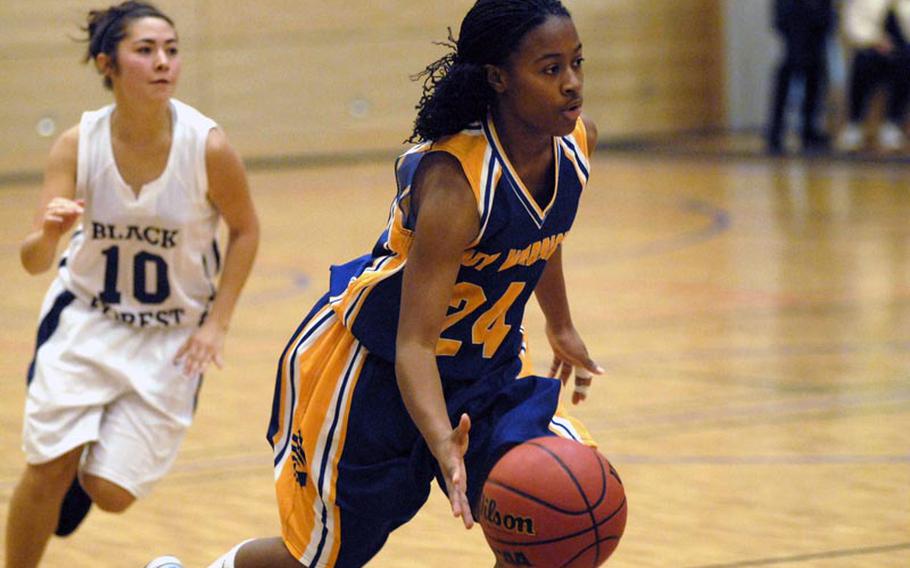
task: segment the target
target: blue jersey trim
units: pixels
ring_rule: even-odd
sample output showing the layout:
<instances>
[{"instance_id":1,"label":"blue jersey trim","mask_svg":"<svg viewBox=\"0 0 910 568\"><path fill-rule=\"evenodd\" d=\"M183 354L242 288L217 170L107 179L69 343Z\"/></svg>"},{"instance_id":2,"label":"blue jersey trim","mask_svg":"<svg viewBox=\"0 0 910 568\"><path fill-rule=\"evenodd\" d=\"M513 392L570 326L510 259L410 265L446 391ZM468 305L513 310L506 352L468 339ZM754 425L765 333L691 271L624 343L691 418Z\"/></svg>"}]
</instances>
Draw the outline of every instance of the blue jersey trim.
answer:
<instances>
[{"instance_id":1,"label":"blue jersey trim","mask_svg":"<svg viewBox=\"0 0 910 568\"><path fill-rule=\"evenodd\" d=\"M288 358L288 350L297 340L301 332L310 324L312 319L328 302L328 296L326 293L317 303L300 325L285 348L280 358L276 378L275 392L273 398L272 415L267 433L267 440L274 450L275 445L273 438L278 431L282 418L279 414L282 388L281 370ZM297 350L305 343L306 339L322 327L326 320L334 316L334 312L329 311L306 335L291 354L290 360L296 359ZM288 424L285 433L285 438L281 442L281 446L274 458L274 466L277 466L285 453L291 440L292 424ZM289 401L296 401L296 380L294 366L291 364L289 378L291 391L289 397ZM293 421L294 409L292 408L289 415Z\"/></svg>"},{"instance_id":2,"label":"blue jersey trim","mask_svg":"<svg viewBox=\"0 0 910 568\"><path fill-rule=\"evenodd\" d=\"M482 237L493 209L493 202L495 197L497 182L496 184L495 176L497 161L494 157L488 161L487 168L487 175L483 198L483 209L480 221L481 232L478 238L478 242Z\"/></svg>"},{"instance_id":3,"label":"blue jersey trim","mask_svg":"<svg viewBox=\"0 0 910 568\"><path fill-rule=\"evenodd\" d=\"M43 344L48 341L59 326L60 318L64 309L72 303L75 299L75 295L67 290L63 290L55 299L51 308L41 321L37 333L35 351L27 373L27 379L26 384L30 385L34 377L37 355L38 351Z\"/></svg>"},{"instance_id":4,"label":"blue jersey trim","mask_svg":"<svg viewBox=\"0 0 910 568\"><path fill-rule=\"evenodd\" d=\"M568 146L575 156L577 160L575 160L585 177L585 182L589 178L590 174L588 169L584 166L584 160L582 155L576 144L572 141L571 137L563 137L562 139L567 146Z\"/></svg>"},{"instance_id":5,"label":"blue jersey trim","mask_svg":"<svg viewBox=\"0 0 910 568\"><path fill-rule=\"evenodd\" d=\"M328 462L337 427L343 412L344 393L348 390L350 381L363 346L358 342L351 361L346 370L339 389L335 407L335 413L324 444L317 489L323 501L322 522L323 527L319 544L310 565L317 566L326 543L328 531L327 524L327 510L325 504L326 498L323 492L323 488L326 472L329 467ZM338 448L338 452L342 452L344 448Z\"/></svg>"}]
</instances>

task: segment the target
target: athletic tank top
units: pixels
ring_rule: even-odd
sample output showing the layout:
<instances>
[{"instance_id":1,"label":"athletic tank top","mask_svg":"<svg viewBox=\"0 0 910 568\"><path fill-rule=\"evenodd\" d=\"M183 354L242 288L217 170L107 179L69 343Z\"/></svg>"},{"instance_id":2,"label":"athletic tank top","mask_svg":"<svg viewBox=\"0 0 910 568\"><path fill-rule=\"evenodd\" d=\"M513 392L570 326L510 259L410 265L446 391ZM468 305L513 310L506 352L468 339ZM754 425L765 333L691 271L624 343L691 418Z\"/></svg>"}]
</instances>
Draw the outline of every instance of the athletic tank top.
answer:
<instances>
[{"instance_id":1,"label":"athletic tank top","mask_svg":"<svg viewBox=\"0 0 910 568\"><path fill-rule=\"evenodd\" d=\"M589 175L588 150L584 125L580 118L571 134L553 139L555 186L550 201L541 208L518 177L502 147L491 118L481 124L435 142L418 145L398 158L396 165L398 191L390 209L388 224L370 254L332 268L330 279L330 301L341 320L372 353L394 362L402 277L417 220L405 205L421 160L431 152L444 151L458 159L475 195L480 222L480 232L464 253L437 349L437 362L442 376L473 380L506 364L516 364L522 342L521 327L525 306L542 273L548 258L555 252L573 224L581 194Z\"/></svg>"},{"instance_id":2,"label":"athletic tank top","mask_svg":"<svg viewBox=\"0 0 910 568\"><path fill-rule=\"evenodd\" d=\"M208 186L205 159L207 134L217 124L193 108L176 100L171 100L172 139L166 166L160 177L144 185L137 196L121 176L113 155L111 132L112 105L82 114L79 129L76 197L85 200L84 214L61 260L58 277L67 289L105 314L132 326L196 326L200 324L215 293L214 279L221 266L216 236L219 214L206 197Z\"/></svg>"}]
</instances>

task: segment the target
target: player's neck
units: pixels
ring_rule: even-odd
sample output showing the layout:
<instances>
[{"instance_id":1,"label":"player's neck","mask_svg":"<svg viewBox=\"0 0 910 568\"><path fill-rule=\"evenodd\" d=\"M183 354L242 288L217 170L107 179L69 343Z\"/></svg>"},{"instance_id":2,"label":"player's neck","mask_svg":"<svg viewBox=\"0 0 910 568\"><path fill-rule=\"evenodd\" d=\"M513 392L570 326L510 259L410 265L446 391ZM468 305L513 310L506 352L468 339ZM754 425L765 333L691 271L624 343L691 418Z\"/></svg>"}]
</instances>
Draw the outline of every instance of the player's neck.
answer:
<instances>
[{"instance_id":1,"label":"player's neck","mask_svg":"<svg viewBox=\"0 0 910 568\"><path fill-rule=\"evenodd\" d=\"M552 159L553 138L547 134L543 134L531 128L526 124L508 113L497 112L495 108L492 114L494 123L500 142L514 167L520 169L529 164L540 164L542 160Z\"/></svg>"},{"instance_id":2,"label":"player's neck","mask_svg":"<svg viewBox=\"0 0 910 568\"><path fill-rule=\"evenodd\" d=\"M169 137L171 130L171 115L170 106L167 101L158 105L136 104L126 100L118 100L111 119L111 127L113 135L125 142L140 144L153 142L161 140L163 136Z\"/></svg>"}]
</instances>

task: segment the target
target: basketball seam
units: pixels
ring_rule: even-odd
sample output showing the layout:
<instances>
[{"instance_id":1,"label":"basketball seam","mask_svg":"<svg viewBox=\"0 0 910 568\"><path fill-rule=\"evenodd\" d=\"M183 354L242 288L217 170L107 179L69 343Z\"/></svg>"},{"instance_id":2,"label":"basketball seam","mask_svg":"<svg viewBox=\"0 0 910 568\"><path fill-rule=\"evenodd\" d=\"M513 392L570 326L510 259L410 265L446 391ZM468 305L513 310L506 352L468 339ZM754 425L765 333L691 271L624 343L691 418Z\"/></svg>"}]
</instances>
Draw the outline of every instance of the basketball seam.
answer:
<instances>
[{"instance_id":1,"label":"basketball seam","mask_svg":"<svg viewBox=\"0 0 910 568\"><path fill-rule=\"evenodd\" d=\"M600 544L613 540L617 540L621 537L615 536L609 536L601 540L599 539L593 543L581 549L572 557L559 567L562 568L569 566L577 559L593 547L597 546L599 551ZM595 562L594 566L598 566L599 557L595 557Z\"/></svg>"},{"instance_id":2,"label":"basketball seam","mask_svg":"<svg viewBox=\"0 0 910 568\"><path fill-rule=\"evenodd\" d=\"M488 534L484 535L489 539L494 541L499 544L508 545L533 546L539 546L570 539L584 534L594 530L594 526L572 533L561 535L549 539L532 541L530 542L518 540L507 540ZM609 515L595 524L599 526L606 524L616 516L626 505L626 500L624 497L619 506ZM609 535L602 539L596 538L600 542L606 542L610 540L619 539L621 536L613 535Z\"/></svg>"},{"instance_id":3,"label":"basketball seam","mask_svg":"<svg viewBox=\"0 0 910 568\"><path fill-rule=\"evenodd\" d=\"M534 442L527 442L527 444L542 449L552 457L569 476L590 509L598 507L607 496L607 473L604 468L603 460L596 455L601 474L601 492L597 499L589 502L586 494L581 489L580 485L575 477L565 463L555 454L544 446ZM536 498L502 482L496 480L495 478L489 477L488 481L506 489L513 491L529 498L556 511L569 514L569 511L560 509L550 502ZM622 486L622 482L616 474L611 465L611 474ZM582 513L570 513L573 514L584 514Z\"/></svg>"},{"instance_id":4,"label":"basketball seam","mask_svg":"<svg viewBox=\"0 0 910 568\"><path fill-rule=\"evenodd\" d=\"M624 531L611 531L608 527L614 521L624 519L627 505L622 482L613 466L595 450L589 448L591 455L581 451L547 443L549 439L527 440L526 444L544 452L543 457L549 456L558 467L551 475L557 478L560 468L572 483L582 500L582 509L570 510L560 505L572 499L568 485L559 491L566 496L553 501L545 485L534 484L522 489L491 476L485 482L503 492L499 494L504 498L509 494L517 498L582 522L581 515L585 515L589 522L588 526L574 529L566 526L571 532L539 540L525 541L518 535L512 535L494 530L488 532L484 523L485 535L491 546L518 547L539 550L555 543L580 540L558 558L551 558L553 568L565 568L587 557L596 566L611 555ZM600 518L604 506L616 497L620 497L620 503L604 518ZM580 465L576 473L569 464L586 457L596 459L597 469L589 462ZM618 496L611 488L611 477L617 482ZM600 488L590 486L597 483L595 470L600 472ZM592 489L593 498L587 494L587 489ZM594 558L587 556L594 548ZM533 493L544 493L540 498ZM559 524L550 528L560 529ZM566 456L559 454L565 449Z\"/></svg>"},{"instance_id":5,"label":"basketball seam","mask_svg":"<svg viewBox=\"0 0 910 568\"><path fill-rule=\"evenodd\" d=\"M588 513L594 532L594 536L596 548L595 555L595 565L599 564L600 554L600 537L598 524L592 509L592 505L587 496L584 490L574 474L561 458L554 452L540 443L531 441L530 444L539 448L546 452L560 465L570 478L581 496L583 500L588 508ZM601 498L606 498L607 475L604 469L602 461L598 455L591 450L597 462L601 472L602 491Z\"/></svg>"},{"instance_id":6,"label":"basketball seam","mask_svg":"<svg viewBox=\"0 0 910 568\"><path fill-rule=\"evenodd\" d=\"M552 510L559 513L571 516L578 516L587 514L590 512L588 508L581 510L575 511L561 508L555 504L551 502L535 496L515 487L494 479L488 479L487 483L497 486L514 493L531 501L547 507Z\"/></svg>"}]
</instances>

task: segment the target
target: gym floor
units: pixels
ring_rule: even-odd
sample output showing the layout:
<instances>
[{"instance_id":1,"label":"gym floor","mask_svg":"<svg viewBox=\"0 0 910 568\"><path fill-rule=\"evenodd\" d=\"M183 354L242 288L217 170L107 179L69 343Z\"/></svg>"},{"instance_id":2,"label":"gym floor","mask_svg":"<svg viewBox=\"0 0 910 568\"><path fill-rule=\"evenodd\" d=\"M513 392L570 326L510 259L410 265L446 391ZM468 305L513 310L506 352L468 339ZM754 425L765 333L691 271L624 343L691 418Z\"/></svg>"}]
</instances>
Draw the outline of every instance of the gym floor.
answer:
<instances>
[{"instance_id":1,"label":"gym floor","mask_svg":"<svg viewBox=\"0 0 910 568\"><path fill-rule=\"evenodd\" d=\"M623 479L629 502L628 526L610 567L733 568L759 566L896 568L910 566L910 374L910 172L902 158L763 157L755 142L691 137L686 146L664 141L609 145L599 152L575 227L564 245L567 281L576 324L607 374L595 381L588 401L572 410L588 426ZM228 337L225 370L208 372L197 417L174 469L150 497L120 517L94 510L74 537L50 542L45 566L138 567L159 554L177 554L188 567L204 566L240 540L279 533L272 486L271 454L265 438L277 357L296 324L326 287L328 265L367 252L384 225L394 183L390 160L252 169L249 176L264 227L260 255ZM5 519L10 494L25 462L19 447L26 369L32 354L39 304L52 275L30 277L19 267L18 250L37 201L38 183L26 181L1 187L0 230L0 310L6 323L0 330L0 459L0 518ZM371 566L390 568L493 565L480 529L465 531L451 517L441 491L435 491L424 511L392 537ZM535 364L545 372L549 357L539 309L531 303L526 319Z\"/></svg>"}]
</instances>

